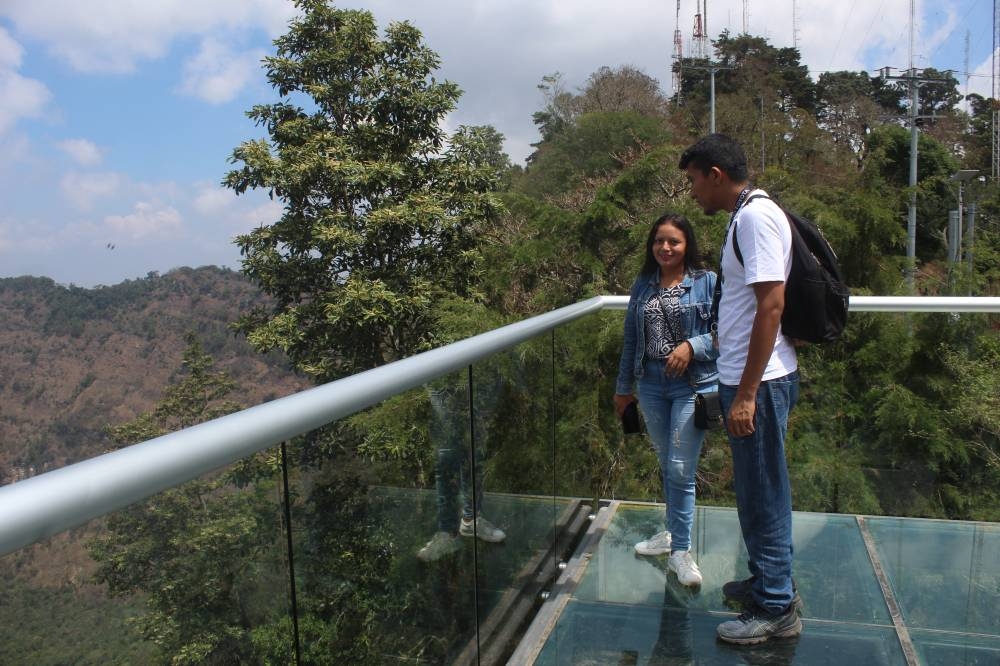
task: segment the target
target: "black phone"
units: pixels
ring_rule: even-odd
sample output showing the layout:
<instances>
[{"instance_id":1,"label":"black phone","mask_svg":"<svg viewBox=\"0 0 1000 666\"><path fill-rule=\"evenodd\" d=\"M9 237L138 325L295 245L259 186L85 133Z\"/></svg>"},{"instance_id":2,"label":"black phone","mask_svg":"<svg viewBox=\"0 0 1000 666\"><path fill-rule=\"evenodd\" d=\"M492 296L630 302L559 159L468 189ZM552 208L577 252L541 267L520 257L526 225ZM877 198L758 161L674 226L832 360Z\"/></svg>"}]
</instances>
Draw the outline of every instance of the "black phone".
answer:
<instances>
[{"instance_id":1,"label":"black phone","mask_svg":"<svg viewBox=\"0 0 1000 666\"><path fill-rule=\"evenodd\" d=\"M622 425L624 434L639 434L642 430L642 426L637 405L637 401L631 401L625 408L622 414Z\"/></svg>"}]
</instances>

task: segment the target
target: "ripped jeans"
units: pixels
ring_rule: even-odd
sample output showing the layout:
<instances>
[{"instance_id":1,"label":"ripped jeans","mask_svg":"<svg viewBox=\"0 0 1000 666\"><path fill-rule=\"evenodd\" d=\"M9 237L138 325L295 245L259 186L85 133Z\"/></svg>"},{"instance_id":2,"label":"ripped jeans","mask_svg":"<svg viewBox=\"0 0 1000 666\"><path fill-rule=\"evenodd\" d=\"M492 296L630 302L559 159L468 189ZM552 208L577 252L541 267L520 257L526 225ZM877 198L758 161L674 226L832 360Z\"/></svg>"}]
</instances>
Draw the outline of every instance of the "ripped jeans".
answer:
<instances>
[{"instance_id":1,"label":"ripped jeans","mask_svg":"<svg viewBox=\"0 0 1000 666\"><path fill-rule=\"evenodd\" d=\"M659 460L666 504L666 527L672 535L672 550L690 550L695 504L695 482L697 468L705 431L696 427L693 420L695 397L695 391L688 382L687 376L669 377L663 373L664 364L662 360L646 360L643 376L638 381L638 398L648 432ZM697 387L698 391L708 391L716 386L712 383Z\"/></svg>"}]
</instances>

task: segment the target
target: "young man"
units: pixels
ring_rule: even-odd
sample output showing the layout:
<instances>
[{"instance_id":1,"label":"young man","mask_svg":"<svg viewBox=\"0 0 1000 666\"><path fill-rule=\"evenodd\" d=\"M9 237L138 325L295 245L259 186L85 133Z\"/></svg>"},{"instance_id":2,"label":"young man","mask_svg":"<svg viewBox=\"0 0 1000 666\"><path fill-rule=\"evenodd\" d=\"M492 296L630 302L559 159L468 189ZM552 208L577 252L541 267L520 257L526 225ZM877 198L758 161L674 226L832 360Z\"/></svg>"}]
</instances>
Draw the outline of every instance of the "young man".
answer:
<instances>
[{"instance_id":1,"label":"young man","mask_svg":"<svg viewBox=\"0 0 1000 666\"><path fill-rule=\"evenodd\" d=\"M720 279L722 292L718 309L719 391L733 457L734 481L741 530L749 556L750 579L728 582L722 590L727 597L744 602L745 612L735 620L722 623L717 630L719 638L730 643L754 644L771 638L797 636L802 630L792 578L792 541L791 496L784 446L788 415L798 396L797 360L794 345L781 333L780 320L784 305L784 284L791 266L791 228L782 210L768 199L747 200L762 192L749 186L746 157L741 147L729 137L715 133L702 139L683 152L679 166L686 171L692 196L707 214L725 211L732 213L721 257ZM743 261L733 249L736 240Z\"/></svg>"}]
</instances>

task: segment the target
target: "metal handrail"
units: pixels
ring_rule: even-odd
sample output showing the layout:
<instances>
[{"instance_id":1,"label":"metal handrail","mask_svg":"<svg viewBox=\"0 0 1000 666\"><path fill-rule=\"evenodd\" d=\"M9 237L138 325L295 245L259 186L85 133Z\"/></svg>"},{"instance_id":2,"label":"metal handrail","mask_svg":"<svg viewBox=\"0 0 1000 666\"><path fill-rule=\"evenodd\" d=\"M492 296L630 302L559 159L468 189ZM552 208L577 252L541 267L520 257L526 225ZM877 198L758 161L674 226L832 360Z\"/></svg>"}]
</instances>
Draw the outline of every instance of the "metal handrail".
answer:
<instances>
[{"instance_id":1,"label":"metal handrail","mask_svg":"<svg viewBox=\"0 0 1000 666\"><path fill-rule=\"evenodd\" d=\"M386 399L602 309L625 309L628 296L600 296L380 367L52 471L0 488L0 556L204 475L301 434L350 415ZM851 309L859 311L972 312L1000 312L1000 298L950 297L851 297Z\"/></svg>"}]
</instances>

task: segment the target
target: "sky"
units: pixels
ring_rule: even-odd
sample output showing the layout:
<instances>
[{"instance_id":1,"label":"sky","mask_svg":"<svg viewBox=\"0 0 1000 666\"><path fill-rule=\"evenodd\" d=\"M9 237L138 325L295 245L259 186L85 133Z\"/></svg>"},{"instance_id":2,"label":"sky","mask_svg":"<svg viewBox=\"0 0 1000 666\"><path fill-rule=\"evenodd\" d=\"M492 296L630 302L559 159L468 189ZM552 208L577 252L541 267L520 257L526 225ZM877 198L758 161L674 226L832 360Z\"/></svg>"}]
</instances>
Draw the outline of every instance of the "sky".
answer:
<instances>
[{"instance_id":1,"label":"sky","mask_svg":"<svg viewBox=\"0 0 1000 666\"><path fill-rule=\"evenodd\" d=\"M0 0L0 277L46 276L61 284L88 287L113 284L182 266L216 265L239 268L240 256L233 237L279 218L282 206L259 191L237 196L220 186L234 147L263 134L244 115L255 104L276 101L260 64L297 10L288 0ZM544 104L538 85L544 76L559 72L570 91L579 88L600 66L634 65L657 80L668 95L678 3L641 0L374 0L339 3L338 7L369 10L383 29L391 21L410 20L443 60L438 77L456 82L465 92L445 126L490 124L506 136L505 149L515 163L522 163L539 137L530 116ZM703 11L708 34L715 38L722 30L764 36L776 47L798 46L814 80L822 71L904 69L910 65L954 70L962 91L992 95L993 4L984 0L921 1L915 0L713 0ZM680 28L686 50L690 45L696 0L680 0Z\"/></svg>"}]
</instances>

